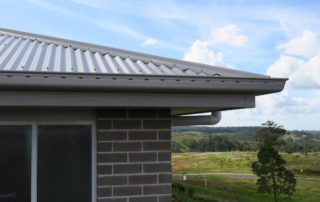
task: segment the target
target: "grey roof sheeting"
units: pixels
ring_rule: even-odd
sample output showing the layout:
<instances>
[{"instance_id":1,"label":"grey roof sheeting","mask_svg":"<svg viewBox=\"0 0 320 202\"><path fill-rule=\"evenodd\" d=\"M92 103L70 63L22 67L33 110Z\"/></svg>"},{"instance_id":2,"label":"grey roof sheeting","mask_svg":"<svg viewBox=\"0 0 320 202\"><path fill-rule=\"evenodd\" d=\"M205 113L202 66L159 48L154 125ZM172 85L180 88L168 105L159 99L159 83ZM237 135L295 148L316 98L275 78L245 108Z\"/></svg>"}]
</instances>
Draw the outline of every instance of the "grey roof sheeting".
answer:
<instances>
[{"instance_id":1,"label":"grey roof sheeting","mask_svg":"<svg viewBox=\"0 0 320 202\"><path fill-rule=\"evenodd\" d=\"M141 89L169 91L188 91L188 90L212 92L219 92L223 91L230 92L246 92L252 94L264 94L281 91L283 89L286 79L275 79L268 76L229 69L207 65L184 61L150 55L124 50L58 38L5 29L0 28L0 87L22 87L69 88L75 89L79 88L98 89L112 89L116 90L127 89L137 90ZM85 83L83 79L87 79Z\"/></svg>"},{"instance_id":2,"label":"grey roof sheeting","mask_svg":"<svg viewBox=\"0 0 320 202\"><path fill-rule=\"evenodd\" d=\"M107 47L68 40L44 36L4 29L0 29L0 70L7 71L20 71L43 72L62 72L85 73L122 74L166 75L187 76L215 76L238 77L252 77L267 78L267 76L222 68L206 65L165 58L123 50Z\"/></svg>"}]
</instances>

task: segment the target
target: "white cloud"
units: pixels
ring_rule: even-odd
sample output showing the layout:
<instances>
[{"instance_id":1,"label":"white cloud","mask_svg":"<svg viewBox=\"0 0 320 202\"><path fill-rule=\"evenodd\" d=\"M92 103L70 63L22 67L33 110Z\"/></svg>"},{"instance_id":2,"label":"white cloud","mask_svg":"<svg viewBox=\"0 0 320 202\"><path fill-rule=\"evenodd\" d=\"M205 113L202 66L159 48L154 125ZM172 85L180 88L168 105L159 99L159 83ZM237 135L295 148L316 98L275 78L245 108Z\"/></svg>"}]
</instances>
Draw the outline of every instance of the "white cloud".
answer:
<instances>
[{"instance_id":1,"label":"white cloud","mask_svg":"<svg viewBox=\"0 0 320 202\"><path fill-rule=\"evenodd\" d=\"M281 55L280 58L275 61L267 70L267 74L271 76L278 77L288 77L291 73L297 69L297 67L302 65L303 64L303 60L294 57L283 55Z\"/></svg>"},{"instance_id":2,"label":"white cloud","mask_svg":"<svg viewBox=\"0 0 320 202\"><path fill-rule=\"evenodd\" d=\"M281 45L283 51L279 57L267 70L267 74L268 74L274 77L289 77L289 80L284 90L279 93L257 97L256 102L256 108L252 109L242 110L242 112L236 111L225 112L221 125L232 125L233 122L242 125L247 125L246 123L250 122L254 125L258 125L268 120L272 120L289 128L294 129L300 128L309 129L318 129L318 126L314 124L314 120L320 120L320 54L316 47L320 46L320 44L315 42L320 41L317 35L310 31L305 30L300 36L288 40L288 42ZM304 58L298 57L302 55L305 56Z\"/></svg>"},{"instance_id":3,"label":"white cloud","mask_svg":"<svg viewBox=\"0 0 320 202\"><path fill-rule=\"evenodd\" d=\"M220 28L216 31L214 33L213 31L209 39L213 44L226 44L239 47L245 46L248 41L248 38L244 35L238 33L239 31L238 27L235 25L231 24Z\"/></svg>"},{"instance_id":4,"label":"white cloud","mask_svg":"<svg viewBox=\"0 0 320 202\"><path fill-rule=\"evenodd\" d=\"M267 70L267 74L268 74L274 77L288 77L289 79L286 88L283 92L259 98L258 103L265 109L264 113L273 112L283 113L285 115L293 115L311 113L320 113L320 100L318 96L320 87L320 53L314 48L312 52L307 49L309 48L316 47L311 42L319 41L319 37L313 38L316 36L313 32L304 30L301 36L292 39L283 45L284 51L280 56ZM304 89L304 95L293 95L299 89ZM287 53L292 54L308 56L306 59L302 59L296 56L290 55L286 55ZM305 97L309 94L309 98ZM305 91L307 89L310 91Z\"/></svg>"},{"instance_id":5,"label":"white cloud","mask_svg":"<svg viewBox=\"0 0 320 202\"><path fill-rule=\"evenodd\" d=\"M159 42L155 39L150 37L146 39L142 44L142 46L149 46L157 44Z\"/></svg>"},{"instance_id":6,"label":"white cloud","mask_svg":"<svg viewBox=\"0 0 320 202\"><path fill-rule=\"evenodd\" d=\"M267 69L267 74L278 77L289 77L288 87L294 88L311 89L320 89L320 38L316 34L309 30L304 30L301 36L296 37L279 46L284 49L284 53ZM306 57L304 60L296 56L298 55L302 55ZM287 54L294 54L292 55L285 55Z\"/></svg>"},{"instance_id":7,"label":"white cloud","mask_svg":"<svg viewBox=\"0 0 320 202\"><path fill-rule=\"evenodd\" d=\"M273 64L268 68L267 73L268 74L275 77L288 77L289 79L288 83L288 87L294 88L309 89L316 89L320 88L320 55L315 56L307 60L306 61L292 56L281 55L279 59Z\"/></svg>"},{"instance_id":8,"label":"white cloud","mask_svg":"<svg viewBox=\"0 0 320 202\"><path fill-rule=\"evenodd\" d=\"M239 125L246 126L250 123L252 125L258 125L269 120L275 121L277 123L283 125L288 129L304 129L308 130L319 129L319 127L315 121L320 119L320 90L300 91L298 92L292 89L287 88L280 93L268 95L260 96L256 98L256 107L252 109L234 110L223 112L223 117L221 125L225 126L232 125Z\"/></svg>"},{"instance_id":9,"label":"white cloud","mask_svg":"<svg viewBox=\"0 0 320 202\"><path fill-rule=\"evenodd\" d=\"M193 42L191 46L185 53L183 59L189 61L197 62L217 66L226 66L230 68L234 68L232 66L225 63L224 60L224 56L222 52L215 52L210 48L218 44L222 45L226 44L234 46L244 46L248 40L246 36L238 34L238 30L237 26L233 25L228 25L218 29L217 31L211 33L211 34L206 40L202 40L198 39Z\"/></svg>"},{"instance_id":10,"label":"white cloud","mask_svg":"<svg viewBox=\"0 0 320 202\"><path fill-rule=\"evenodd\" d=\"M315 103L320 100L318 97L314 96L317 91L312 91L311 94L314 94L309 99L300 96L294 95L294 91L286 89L280 93L270 95L262 96L257 98L257 108L259 113L255 114L265 116L272 117L272 115L279 114L283 116L295 116L298 114L304 114L304 115L315 112L320 112L318 109L320 103L316 104Z\"/></svg>"},{"instance_id":11,"label":"white cloud","mask_svg":"<svg viewBox=\"0 0 320 202\"><path fill-rule=\"evenodd\" d=\"M207 41L197 40L195 41L194 41L191 47L186 51L183 59L189 61L207 64L212 65L220 66L225 65L224 61L223 60L223 53L220 52L216 53L209 49L209 44Z\"/></svg>"},{"instance_id":12,"label":"white cloud","mask_svg":"<svg viewBox=\"0 0 320 202\"><path fill-rule=\"evenodd\" d=\"M267 70L267 74L268 74L274 77L289 77L289 80L284 91L280 93L258 97L256 101L256 108L248 110L244 113L241 113L241 120L249 120L253 121L257 124L264 122L267 120L273 120L281 124L286 123L287 127L292 128L302 127L310 129L319 127L305 121L308 119L312 120L319 119L320 115L320 55L311 41L315 42L319 40L319 37L314 38L315 35L310 31L304 31L301 36L292 39L280 47L282 47L284 51L280 56ZM227 112L227 117L231 119L233 115L235 118L240 120L239 115L234 112ZM308 58L302 59L296 55L302 55ZM311 52L308 47L313 50ZM295 54L293 55L286 55L288 54Z\"/></svg>"},{"instance_id":13,"label":"white cloud","mask_svg":"<svg viewBox=\"0 0 320 202\"><path fill-rule=\"evenodd\" d=\"M286 54L300 55L304 56L311 57L320 53L320 40L318 36L313 32L309 30L304 30L301 36L298 37L291 40L286 43L279 46L279 47L284 49Z\"/></svg>"},{"instance_id":14,"label":"white cloud","mask_svg":"<svg viewBox=\"0 0 320 202\"><path fill-rule=\"evenodd\" d=\"M320 91L314 90L310 92L310 98L304 98L300 96L295 96L293 92L288 90L284 90L283 92L276 94L261 96L256 99L256 107L253 109L234 110L223 112L222 117L222 121L218 124L221 126L240 125L238 126L259 125L268 120L272 120L288 129L305 129L310 130L315 129L319 129L319 126L314 121L319 120L320 116Z\"/></svg>"}]
</instances>

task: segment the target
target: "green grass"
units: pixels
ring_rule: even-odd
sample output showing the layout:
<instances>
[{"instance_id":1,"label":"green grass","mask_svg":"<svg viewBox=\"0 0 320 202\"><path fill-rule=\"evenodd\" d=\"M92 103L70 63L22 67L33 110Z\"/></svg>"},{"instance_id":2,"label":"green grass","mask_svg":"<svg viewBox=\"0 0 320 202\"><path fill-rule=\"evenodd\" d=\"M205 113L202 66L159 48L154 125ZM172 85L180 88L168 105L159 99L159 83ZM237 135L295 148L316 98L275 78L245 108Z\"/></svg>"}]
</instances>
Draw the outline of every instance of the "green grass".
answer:
<instances>
[{"instance_id":1,"label":"green grass","mask_svg":"<svg viewBox=\"0 0 320 202\"><path fill-rule=\"evenodd\" d=\"M176 180L173 182L181 184L184 190L174 188L173 191L174 198L180 201L187 202L255 202L257 201L262 202L266 202L273 201L272 194L265 194L257 193L256 189L255 180L251 179L236 179L221 177L208 177L207 180L207 188L204 187L204 179L200 178L196 178L184 182ZM299 202L318 202L320 198L320 182L306 182L298 181L297 184L296 191L291 199L282 198L281 202L282 201Z\"/></svg>"},{"instance_id":2,"label":"green grass","mask_svg":"<svg viewBox=\"0 0 320 202\"><path fill-rule=\"evenodd\" d=\"M215 152L197 153L190 152L186 153L177 153L173 154L172 158L173 166L173 171L175 174L184 173L248 173L252 173L251 168L252 162L256 161L256 152ZM306 156L302 154L298 153L290 154L284 153L280 153L287 162L287 168L292 171L298 176L307 176L320 177L320 152L316 153L310 153ZM304 171L301 173L301 169Z\"/></svg>"}]
</instances>

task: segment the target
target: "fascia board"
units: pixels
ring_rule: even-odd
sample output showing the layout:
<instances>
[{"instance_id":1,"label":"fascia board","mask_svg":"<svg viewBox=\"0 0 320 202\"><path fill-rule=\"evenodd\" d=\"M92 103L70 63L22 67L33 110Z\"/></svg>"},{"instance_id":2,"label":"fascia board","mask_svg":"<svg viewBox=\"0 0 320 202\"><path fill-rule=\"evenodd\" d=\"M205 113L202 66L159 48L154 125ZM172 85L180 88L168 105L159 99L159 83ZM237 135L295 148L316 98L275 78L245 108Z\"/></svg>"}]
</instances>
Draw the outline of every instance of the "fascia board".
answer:
<instances>
[{"instance_id":1,"label":"fascia board","mask_svg":"<svg viewBox=\"0 0 320 202\"><path fill-rule=\"evenodd\" d=\"M184 108L184 114L188 114L188 109L190 109L190 113L195 113L203 111L219 111L229 109L251 108L254 107L255 100L255 96L251 95L233 94L205 94L179 93L128 93L96 92L81 92L49 91L0 91L0 107L95 107L93 108L102 107L159 107L180 108Z\"/></svg>"}]
</instances>

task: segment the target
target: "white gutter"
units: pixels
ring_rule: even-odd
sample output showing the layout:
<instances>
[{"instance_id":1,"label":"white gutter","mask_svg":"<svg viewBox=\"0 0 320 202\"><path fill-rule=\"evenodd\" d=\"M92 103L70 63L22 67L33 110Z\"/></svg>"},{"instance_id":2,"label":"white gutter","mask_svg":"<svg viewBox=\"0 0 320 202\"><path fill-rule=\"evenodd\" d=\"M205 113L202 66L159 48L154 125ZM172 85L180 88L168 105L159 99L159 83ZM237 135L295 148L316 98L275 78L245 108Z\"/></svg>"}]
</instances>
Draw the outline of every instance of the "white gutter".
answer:
<instances>
[{"instance_id":1,"label":"white gutter","mask_svg":"<svg viewBox=\"0 0 320 202\"><path fill-rule=\"evenodd\" d=\"M175 126L180 126L199 125L214 125L220 122L221 118L221 112L219 111L217 112L211 112L211 115L200 115L182 116L176 116L172 117L172 125Z\"/></svg>"}]
</instances>

